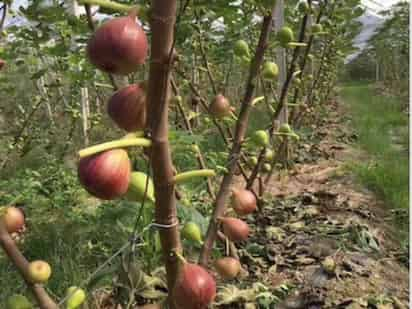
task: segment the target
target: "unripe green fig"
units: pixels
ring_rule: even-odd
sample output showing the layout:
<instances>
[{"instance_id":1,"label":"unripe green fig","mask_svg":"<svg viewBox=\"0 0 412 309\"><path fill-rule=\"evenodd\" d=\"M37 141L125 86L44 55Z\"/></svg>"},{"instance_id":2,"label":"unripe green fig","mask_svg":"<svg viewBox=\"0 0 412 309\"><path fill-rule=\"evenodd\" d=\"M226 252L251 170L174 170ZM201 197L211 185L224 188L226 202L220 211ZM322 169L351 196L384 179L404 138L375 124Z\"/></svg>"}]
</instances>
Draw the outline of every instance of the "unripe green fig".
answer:
<instances>
[{"instance_id":1,"label":"unripe green fig","mask_svg":"<svg viewBox=\"0 0 412 309\"><path fill-rule=\"evenodd\" d=\"M192 222L187 222L189 223L186 223L182 230L182 236L189 240L196 241L194 242L202 243L202 234L200 228L196 223Z\"/></svg>"},{"instance_id":2,"label":"unripe green fig","mask_svg":"<svg viewBox=\"0 0 412 309\"><path fill-rule=\"evenodd\" d=\"M6 304L6 309L31 309L34 307L24 295L16 294L14 294L7 299Z\"/></svg>"},{"instance_id":3,"label":"unripe green fig","mask_svg":"<svg viewBox=\"0 0 412 309\"><path fill-rule=\"evenodd\" d=\"M323 27L322 25L318 23L319 24L313 24L311 28L312 33L318 33L323 31Z\"/></svg>"},{"instance_id":4,"label":"unripe green fig","mask_svg":"<svg viewBox=\"0 0 412 309\"><path fill-rule=\"evenodd\" d=\"M295 77L294 82L296 85L301 85L302 82L300 78L296 78Z\"/></svg>"},{"instance_id":5,"label":"unripe green fig","mask_svg":"<svg viewBox=\"0 0 412 309\"><path fill-rule=\"evenodd\" d=\"M289 125L288 123L283 123L279 128L279 133L286 134L288 134L292 132L292 130Z\"/></svg>"},{"instance_id":6,"label":"unripe green fig","mask_svg":"<svg viewBox=\"0 0 412 309\"><path fill-rule=\"evenodd\" d=\"M248 57L250 56L249 47L245 40L237 40L234 46L234 54L239 57L244 57L244 56Z\"/></svg>"},{"instance_id":7,"label":"unripe green fig","mask_svg":"<svg viewBox=\"0 0 412 309\"><path fill-rule=\"evenodd\" d=\"M264 165L263 163L262 170L263 172L268 173L271 171L272 167L269 163L265 163Z\"/></svg>"},{"instance_id":8,"label":"unripe green fig","mask_svg":"<svg viewBox=\"0 0 412 309\"><path fill-rule=\"evenodd\" d=\"M191 147L192 151L196 153L196 154L200 152L200 149L198 145L196 144L192 144Z\"/></svg>"},{"instance_id":9,"label":"unripe green fig","mask_svg":"<svg viewBox=\"0 0 412 309\"><path fill-rule=\"evenodd\" d=\"M278 67L276 63L267 61L267 62L264 63L262 73L263 78L268 79L274 79L278 77L279 71Z\"/></svg>"},{"instance_id":10,"label":"unripe green fig","mask_svg":"<svg viewBox=\"0 0 412 309\"><path fill-rule=\"evenodd\" d=\"M259 130L253 133L252 140L255 145L259 147L264 147L268 145L269 143L269 136L267 132L263 130Z\"/></svg>"},{"instance_id":11,"label":"unripe green fig","mask_svg":"<svg viewBox=\"0 0 412 309\"><path fill-rule=\"evenodd\" d=\"M70 297L67 299L67 309L76 309L84 303L86 299L86 294L84 290L80 288L73 286L68 288L66 294L66 295Z\"/></svg>"},{"instance_id":12,"label":"unripe green fig","mask_svg":"<svg viewBox=\"0 0 412 309\"><path fill-rule=\"evenodd\" d=\"M294 34L291 28L286 26L284 26L278 31L277 35L277 39L279 42L281 46L286 47L288 43L292 42L294 39Z\"/></svg>"},{"instance_id":13,"label":"unripe green fig","mask_svg":"<svg viewBox=\"0 0 412 309\"><path fill-rule=\"evenodd\" d=\"M131 173L129 185L128 190L126 194L126 198L132 201L143 202L144 195L146 190L147 175L145 173L136 171ZM152 180L149 176L147 191L147 199L154 203L155 200L154 191L154 185Z\"/></svg>"},{"instance_id":14,"label":"unripe green fig","mask_svg":"<svg viewBox=\"0 0 412 309\"><path fill-rule=\"evenodd\" d=\"M336 267L336 263L334 259L332 257L328 256L322 262L322 266L325 271L330 274L334 274Z\"/></svg>"},{"instance_id":15,"label":"unripe green fig","mask_svg":"<svg viewBox=\"0 0 412 309\"><path fill-rule=\"evenodd\" d=\"M253 156L248 159L248 163L253 166L257 164L258 160L256 156Z\"/></svg>"},{"instance_id":16,"label":"unripe green fig","mask_svg":"<svg viewBox=\"0 0 412 309\"><path fill-rule=\"evenodd\" d=\"M314 55L312 54L308 54L308 59L312 61L314 60Z\"/></svg>"},{"instance_id":17,"label":"unripe green fig","mask_svg":"<svg viewBox=\"0 0 412 309\"><path fill-rule=\"evenodd\" d=\"M309 12L310 8L306 0L305 0L298 2L298 10L303 14L305 14Z\"/></svg>"},{"instance_id":18,"label":"unripe green fig","mask_svg":"<svg viewBox=\"0 0 412 309\"><path fill-rule=\"evenodd\" d=\"M182 102L182 97L180 96L176 96L172 98L171 103L173 104L177 104Z\"/></svg>"},{"instance_id":19,"label":"unripe green fig","mask_svg":"<svg viewBox=\"0 0 412 309\"><path fill-rule=\"evenodd\" d=\"M313 75L311 74L310 73L307 77L308 80L311 81L313 80Z\"/></svg>"},{"instance_id":20,"label":"unripe green fig","mask_svg":"<svg viewBox=\"0 0 412 309\"><path fill-rule=\"evenodd\" d=\"M271 160L272 162L274 158L274 154L275 154L273 150L269 149L266 149L264 156L265 161L271 162Z\"/></svg>"},{"instance_id":21,"label":"unripe green fig","mask_svg":"<svg viewBox=\"0 0 412 309\"><path fill-rule=\"evenodd\" d=\"M31 282L34 283L44 283L48 281L51 275L52 271L50 266L47 262L39 260L38 261L34 261L28 264L28 274Z\"/></svg>"}]
</instances>

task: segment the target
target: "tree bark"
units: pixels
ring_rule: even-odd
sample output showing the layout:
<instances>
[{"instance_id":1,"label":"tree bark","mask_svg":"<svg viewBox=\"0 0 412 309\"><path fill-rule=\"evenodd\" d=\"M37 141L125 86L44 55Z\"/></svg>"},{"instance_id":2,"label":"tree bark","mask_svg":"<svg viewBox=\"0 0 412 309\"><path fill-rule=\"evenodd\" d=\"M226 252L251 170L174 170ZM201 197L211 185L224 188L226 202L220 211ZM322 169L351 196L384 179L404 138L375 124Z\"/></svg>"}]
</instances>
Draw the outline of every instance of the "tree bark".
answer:
<instances>
[{"instance_id":1,"label":"tree bark","mask_svg":"<svg viewBox=\"0 0 412 309\"><path fill-rule=\"evenodd\" d=\"M155 188L156 205L155 210L155 222L168 227L159 228L160 237L167 275L167 280L169 291L169 308L175 308L172 292L179 270L179 262L175 255L182 251L177 220L177 215L175 195L175 189L173 183L174 174L170 148L168 138L168 107L170 87L170 70L172 63L172 54L177 4L177 0L153 0L151 8L151 26L152 34L150 67L148 91L149 121L151 140L152 138L151 156L150 156Z\"/></svg>"},{"instance_id":2,"label":"tree bark","mask_svg":"<svg viewBox=\"0 0 412 309\"><path fill-rule=\"evenodd\" d=\"M234 139L232 148L231 148L227 170L228 170L223 179L215 202L215 206L203 247L201 251L200 263L205 266L208 262L213 245L216 239L218 228L218 218L224 214L226 207L226 201L230 193L230 188L241 152L241 148L246 132L248 125L249 116L251 108L251 101L252 101L258 74L262 63L272 25L272 17L274 12L274 8L271 13L264 17L259 41L254 58L251 64L244 97L242 101L241 107L236 126Z\"/></svg>"},{"instance_id":3,"label":"tree bark","mask_svg":"<svg viewBox=\"0 0 412 309\"><path fill-rule=\"evenodd\" d=\"M4 251L20 273L25 281L27 285L33 293L41 309L56 309L58 308L57 304L53 301L43 287L44 286L31 284L29 280L28 269L28 265L29 263L20 251L13 240L2 222L0 222L0 244Z\"/></svg>"}]
</instances>

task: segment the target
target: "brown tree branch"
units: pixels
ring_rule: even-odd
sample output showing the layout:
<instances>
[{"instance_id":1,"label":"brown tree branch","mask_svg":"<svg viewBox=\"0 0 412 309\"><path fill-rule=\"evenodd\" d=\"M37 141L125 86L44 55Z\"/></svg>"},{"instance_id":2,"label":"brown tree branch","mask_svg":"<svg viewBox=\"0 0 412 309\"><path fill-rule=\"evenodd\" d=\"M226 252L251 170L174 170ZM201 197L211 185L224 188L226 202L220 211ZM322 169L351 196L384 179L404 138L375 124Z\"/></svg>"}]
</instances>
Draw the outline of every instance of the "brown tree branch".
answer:
<instances>
[{"instance_id":1,"label":"brown tree branch","mask_svg":"<svg viewBox=\"0 0 412 309\"><path fill-rule=\"evenodd\" d=\"M57 305L51 298L43 287L43 286L36 284L32 284L29 279L28 267L29 263L20 251L13 240L2 222L0 222L0 245L9 258L15 266L25 281L30 290L32 291L41 309L56 309L59 307Z\"/></svg>"},{"instance_id":2,"label":"brown tree branch","mask_svg":"<svg viewBox=\"0 0 412 309\"><path fill-rule=\"evenodd\" d=\"M162 0L152 0L151 5L151 26L152 34L150 67L148 93L149 118L148 122L150 126L149 133L152 139L151 156L156 201L155 216L156 223L164 225L159 231L167 275L167 280L169 292L169 308L175 308L172 292L179 272L179 262L175 253L181 253L182 249L179 232L176 206L175 193L173 182L174 173L170 147L168 137L168 109L170 86L170 70L173 58L174 32L174 26L176 21L177 1L173 0L166 1Z\"/></svg>"},{"instance_id":3,"label":"brown tree branch","mask_svg":"<svg viewBox=\"0 0 412 309\"><path fill-rule=\"evenodd\" d=\"M224 214L226 207L226 201L230 193L230 188L234 175L235 169L237 165L241 151L241 147L244 140L248 125L249 116L251 109L251 101L252 101L258 74L262 63L272 25L271 21L274 12L274 8L271 13L264 17L260 37L253 60L251 64L248 78L246 84L246 89L244 97L242 101L241 107L235 131L235 135L232 148L231 148L227 170L228 170L223 179L215 202L215 206L204 243L201 250L200 263L206 265L208 262L214 242L216 238L218 229L218 218Z\"/></svg>"},{"instance_id":4,"label":"brown tree branch","mask_svg":"<svg viewBox=\"0 0 412 309\"><path fill-rule=\"evenodd\" d=\"M178 109L183 118L183 122L187 131L192 135L194 134L192 129L191 124L186 114L180 101L177 104ZM196 158L201 169L206 169L207 167L205 161L201 152L200 151L196 153ZM210 178L207 178L207 186L208 192L212 198L214 200L215 196ZM171 84L173 89L175 93L175 95L178 95L178 89L172 77L171 82Z\"/></svg>"}]
</instances>

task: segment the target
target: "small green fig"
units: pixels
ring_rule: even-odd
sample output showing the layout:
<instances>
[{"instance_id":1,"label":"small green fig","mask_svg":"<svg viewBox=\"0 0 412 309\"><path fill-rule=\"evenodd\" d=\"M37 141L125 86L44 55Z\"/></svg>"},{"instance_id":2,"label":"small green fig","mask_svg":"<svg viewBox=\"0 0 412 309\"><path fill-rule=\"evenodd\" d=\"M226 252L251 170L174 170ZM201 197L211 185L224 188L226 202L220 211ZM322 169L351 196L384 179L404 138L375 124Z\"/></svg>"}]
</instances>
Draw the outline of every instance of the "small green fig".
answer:
<instances>
[{"instance_id":1,"label":"small green fig","mask_svg":"<svg viewBox=\"0 0 412 309\"><path fill-rule=\"evenodd\" d=\"M296 78L295 77L294 82L296 85L301 85L302 82L300 78Z\"/></svg>"},{"instance_id":2,"label":"small green fig","mask_svg":"<svg viewBox=\"0 0 412 309\"><path fill-rule=\"evenodd\" d=\"M34 308L33 304L31 304L27 298L23 295L18 294L14 294L7 299L6 304L6 309L30 309Z\"/></svg>"},{"instance_id":3,"label":"small green fig","mask_svg":"<svg viewBox=\"0 0 412 309\"><path fill-rule=\"evenodd\" d=\"M311 32L315 34L323 31L323 27L322 25L318 23L319 24L313 24L311 28Z\"/></svg>"},{"instance_id":4,"label":"small green fig","mask_svg":"<svg viewBox=\"0 0 412 309\"><path fill-rule=\"evenodd\" d=\"M279 133L285 134L289 134L293 131L292 130L289 125L288 123L283 123L279 128Z\"/></svg>"},{"instance_id":5,"label":"small green fig","mask_svg":"<svg viewBox=\"0 0 412 309\"><path fill-rule=\"evenodd\" d=\"M268 173L271 171L272 167L269 163L265 163L264 165L263 163L262 170L263 172Z\"/></svg>"},{"instance_id":6,"label":"small green fig","mask_svg":"<svg viewBox=\"0 0 412 309\"><path fill-rule=\"evenodd\" d=\"M256 165L258 161L258 160L256 156L253 156L248 159L248 164L252 166Z\"/></svg>"},{"instance_id":7,"label":"small green fig","mask_svg":"<svg viewBox=\"0 0 412 309\"><path fill-rule=\"evenodd\" d=\"M274 79L278 77L279 71L277 64L273 62L269 62L269 61L264 63L262 73L263 78L268 79Z\"/></svg>"},{"instance_id":8,"label":"small green fig","mask_svg":"<svg viewBox=\"0 0 412 309\"><path fill-rule=\"evenodd\" d=\"M139 202L143 202L144 195L146 190L147 175L145 173L136 171L131 173L129 185L128 190L125 197L129 200ZM147 192L147 199L154 203L155 200L154 191L154 185L152 180L149 176Z\"/></svg>"},{"instance_id":9,"label":"small green fig","mask_svg":"<svg viewBox=\"0 0 412 309\"><path fill-rule=\"evenodd\" d=\"M198 145L196 144L192 144L191 147L192 151L197 154L198 153L200 152L200 149Z\"/></svg>"},{"instance_id":10,"label":"small green fig","mask_svg":"<svg viewBox=\"0 0 412 309\"><path fill-rule=\"evenodd\" d=\"M271 162L272 160L273 162L274 156L274 151L270 149L266 149L264 156L265 161Z\"/></svg>"},{"instance_id":11,"label":"small green fig","mask_svg":"<svg viewBox=\"0 0 412 309\"><path fill-rule=\"evenodd\" d=\"M336 263L334 259L332 257L328 256L322 262L322 266L325 271L330 274L334 274L336 267Z\"/></svg>"},{"instance_id":12,"label":"small green fig","mask_svg":"<svg viewBox=\"0 0 412 309\"><path fill-rule=\"evenodd\" d=\"M308 54L308 59L312 61L314 60L314 55L312 54Z\"/></svg>"},{"instance_id":13,"label":"small green fig","mask_svg":"<svg viewBox=\"0 0 412 309\"><path fill-rule=\"evenodd\" d=\"M294 34L291 28L286 26L284 26L278 31L277 35L277 39L282 47L286 47L288 46L286 45L294 40Z\"/></svg>"},{"instance_id":14,"label":"small green fig","mask_svg":"<svg viewBox=\"0 0 412 309\"><path fill-rule=\"evenodd\" d=\"M264 147L268 145L269 143L269 136L267 132L263 130L259 130L255 132L254 133L252 136L252 140L255 145L259 147Z\"/></svg>"},{"instance_id":15,"label":"small green fig","mask_svg":"<svg viewBox=\"0 0 412 309\"><path fill-rule=\"evenodd\" d=\"M66 295L70 297L67 300L67 309L76 309L84 303L86 299L86 294L84 290L75 286L72 286L67 289Z\"/></svg>"},{"instance_id":16,"label":"small green fig","mask_svg":"<svg viewBox=\"0 0 412 309\"><path fill-rule=\"evenodd\" d=\"M172 104L178 104L182 102L182 97L180 96L176 96L172 98L171 101Z\"/></svg>"},{"instance_id":17,"label":"small green fig","mask_svg":"<svg viewBox=\"0 0 412 309\"><path fill-rule=\"evenodd\" d=\"M182 236L189 240L196 241L194 242L202 243L202 234L200 228L196 223L192 222L189 222L185 224L182 230Z\"/></svg>"},{"instance_id":18,"label":"small green fig","mask_svg":"<svg viewBox=\"0 0 412 309\"><path fill-rule=\"evenodd\" d=\"M249 47L246 41L242 40L237 40L234 46L234 54L239 57L245 57L243 56L249 57L250 55Z\"/></svg>"}]
</instances>

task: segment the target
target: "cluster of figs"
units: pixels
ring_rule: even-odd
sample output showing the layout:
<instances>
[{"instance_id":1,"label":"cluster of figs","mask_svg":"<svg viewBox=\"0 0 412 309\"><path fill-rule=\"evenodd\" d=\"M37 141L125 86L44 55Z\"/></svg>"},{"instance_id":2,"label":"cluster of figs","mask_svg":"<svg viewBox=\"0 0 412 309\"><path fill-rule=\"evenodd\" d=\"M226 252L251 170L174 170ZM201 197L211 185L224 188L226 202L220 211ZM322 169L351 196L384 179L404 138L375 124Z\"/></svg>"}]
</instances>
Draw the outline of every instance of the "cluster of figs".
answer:
<instances>
[{"instance_id":1,"label":"cluster of figs","mask_svg":"<svg viewBox=\"0 0 412 309\"><path fill-rule=\"evenodd\" d=\"M181 274L179 276L174 289L173 294L177 307L180 308L194 309L199 308L201 309L206 308L212 303L216 295L216 283L214 277L201 266L184 261ZM257 208L257 199L252 191L245 189L237 189L232 189L231 204L231 209L236 213L237 217L228 215L218 218L224 234L229 241L236 243L242 242L247 240L250 233L250 229L247 223L238 217L245 217L246 216L253 213ZM229 256L218 258L214 263L214 268L221 278L227 280L231 280L237 277L241 271L241 265L238 259ZM202 237L200 228L195 222L187 222L183 228L182 233L185 238L198 242L202 242Z\"/></svg>"},{"instance_id":2,"label":"cluster of figs","mask_svg":"<svg viewBox=\"0 0 412 309\"><path fill-rule=\"evenodd\" d=\"M87 54L90 61L99 69L110 74L125 75L136 71L140 65L145 62L148 50L148 44L146 34L138 22L135 11L131 11L128 16L111 19L98 28L90 40L87 47ZM92 195L101 199L110 200L126 196L139 201L143 196L147 176L140 172L132 172L127 151L121 148L104 151L81 158L78 165L78 176L81 184ZM177 308L195 309L207 308L214 300L216 293L216 283L214 277L203 267L181 258L182 263L180 272L172 292L173 299ZM109 100L107 106L108 115L118 127L129 133L146 130L147 113L146 84L142 82L134 85L127 86L115 92ZM233 217L223 217L219 219L224 233L230 241L237 242L247 240L249 233L249 227L243 220ZM240 190L234 189L232 196L232 205L235 212L240 216L244 216L256 210L256 198L253 193L247 190ZM230 257L225 257L217 260L215 264L216 271L225 279L234 279L242 269L239 261ZM210 105L209 112L214 116L220 118L230 115L234 110L227 99L222 95L217 95ZM199 228L194 222L189 222L184 227L182 231L187 237L196 240L201 240L201 233ZM153 184L149 181L148 196L154 201ZM160 305L150 304L145 308L160 308Z\"/></svg>"},{"instance_id":3,"label":"cluster of figs","mask_svg":"<svg viewBox=\"0 0 412 309\"><path fill-rule=\"evenodd\" d=\"M140 65L145 63L148 52L148 43L146 35L136 18L137 10L131 10L130 15L111 19L98 28L89 41L87 47L87 55L91 63L104 72L119 75L126 75L136 71ZM98 198L106 200L112 200L126 195L131 196L138 200L141 192L141 188L146 182L146 174L139 172L133 172L127 150L120 148L115 148L81 158L78 165L78 174L80 182L89 193ZM129 133L142 131L146 128L147 116L146 83L143 81L120 89L112 95L107 104L107 113L116 125L121 129ZM147 194L151 198L152 194Z\"/></svg>"},{"instance_id":4,"label":"cluster of figs","mask_svg":"<svg viewBox=\"0 0 412 309\"><path fill-rule=\"evenodd\" d=\"M13 206L9 206L1 209L1 214L0 216L2 225L9 235L15 235L22 232L25 227L25 214L21 208ZM28 263L25 271L26 277L25 275L26 280L32 284L38 284L43 285L48 282L52 274L52 268L46 261L40 260L35 260ZM76 309L86 300L86 294L84 290L75 286L71 286L67 291L67 296L66 309ZM6 301L6 309L31 309L35 306L29 301L27 297L21 294L13 294Z\"/></svg>"}]
</instances>

